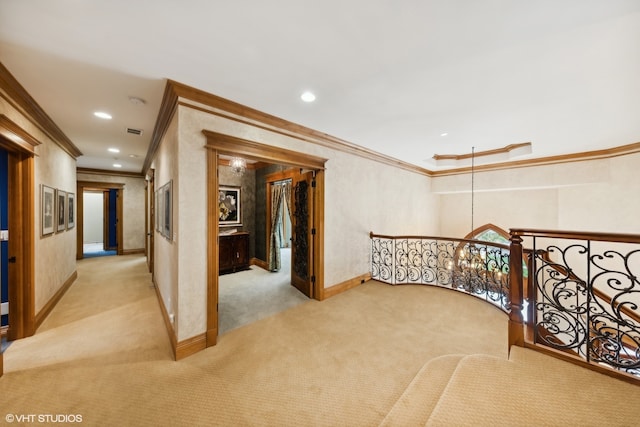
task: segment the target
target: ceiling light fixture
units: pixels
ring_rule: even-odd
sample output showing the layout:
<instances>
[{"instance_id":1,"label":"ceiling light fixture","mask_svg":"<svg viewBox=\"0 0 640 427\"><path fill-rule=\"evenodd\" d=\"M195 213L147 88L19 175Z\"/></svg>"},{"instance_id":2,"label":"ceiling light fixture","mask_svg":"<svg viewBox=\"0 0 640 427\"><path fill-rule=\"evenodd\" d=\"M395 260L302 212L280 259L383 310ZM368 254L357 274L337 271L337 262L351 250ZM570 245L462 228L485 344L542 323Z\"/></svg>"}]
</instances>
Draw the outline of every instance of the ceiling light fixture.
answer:
<instances>
[{"instance_id":1,"label":"ceiling light fixture","mask_svg":"<svg viewBox=\"0 0 640 427\"><path fill-rule=\"evenodd\" d=\"M94 112L94 115L99 118L107 120L113 119L111 118L113 117L109 114L105 112L97 111L98 112Z\"/></svg>"},{"instance_id":2,"label":"ceiling light fixture","mask_svg":"<svg viewBox=\"0 0 640 427\"><path fill-rule=\"evenodd\" d=\"M146 104L146 101L144 99L137 97L133 96L129 96L129 101L135 105L142 105Z\"/></svg>"},{"instance_id":3,"label":"ceiling light fixture","mask_svg":"<svg viewBox=\"0 0 640 427\"><path fill-rule=\"evenodd\" d=\"M316 97L313 93L309 91L306 91L302 93L300 97L303 101L309 103L315 101Z\"/></svg>"},{"instance_id":4,"label":"ceiling light fixture","mask_svg":"<svg viewBox=\"0 0 640 427\"><path fill-rule=\"evenodd\" d=\"M241 175L245 173L246 167L246 160L242 158L238 157L233 157L230 162L230 168L231 166L233 172L237 175Z\"/></svg>"},{"instance_id":5,"label":"ceiling light fixture","mask_svg":"<svg viewBox=\"0 0 640 427\"><path fill-rule=\"evenodd\" d=\"M113 167L117 168L121 168L123 166L120 164L116 163L112 165L114 166Z\"/></svg>"},{"instance_id":6,"label":"ceiling light fixture","mask_svg":"<svg viewBox=\"0 0 640 427\"><path fill-rule=\"evenodd\" d=\"M447 136L449 134L446 132L442 133L441 132L440 136L443 137Z\"/></svg>"},{"instance_id":7,"label":"ceiling light fixture","mask_svg":"<svg viewBox=\"0 0 640 427\"><path fill-rule=\"evenodd\" d=\"M108 148L108 151L114 153L119 153L120 151L119 149L115 148Z\"/></svg>"}]
</instances>

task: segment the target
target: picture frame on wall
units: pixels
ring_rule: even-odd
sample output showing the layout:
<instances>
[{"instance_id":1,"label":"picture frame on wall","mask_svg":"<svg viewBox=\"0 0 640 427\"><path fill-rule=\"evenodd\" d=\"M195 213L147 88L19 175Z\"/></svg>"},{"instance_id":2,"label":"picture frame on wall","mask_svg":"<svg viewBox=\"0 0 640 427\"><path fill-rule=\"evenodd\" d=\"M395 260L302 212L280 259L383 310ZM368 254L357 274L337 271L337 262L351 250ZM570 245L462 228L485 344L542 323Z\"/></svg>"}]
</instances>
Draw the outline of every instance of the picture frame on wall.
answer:
<instances>
[{"instance_id":1,"label":"picture frame on wall","mask_svg":"<svg viewBox=\"0 0 640 427\"><path fill-rule=\"evenodd\" d=\"M75 225L75 193L67 193L67 229L72 229Z\"/></svg>"},{"instance_id":2,"label":"picture frame on wall","mask_svg":"<svg viewBox=\"0 0 640 427\"><path fill-rule=\"evenodd\" d=\"M162 232L163 236L169 240L172 240L172 181L170 181L162 187L162 199L163 203L162 208L162 219L163 227Z\"/></svg>"},{"instance_id":3,"label":"picture frame on wall","mask_svg":"<svg viewBox=\"0 0 640 427\"><path fill-rule=\"evenodd\" d=\"M241 188L234 186L219 186L219 198L218 202L219 210L219 226L232 226L241 225Z\"/></svg>"},{"instance_id":4,"label":"picture frame on wall","mask_svg":"<svg viewBox=\"0 0 640 427\"><path fill-rule=\"evenodd\" d=\"M56 231L59 232L66 230L66 192L61 190L56 190L57 200L56 204L57 210L57 222Z\"/></svg>"},{"instance_id":5,"label":"picture frame on wall","mask_svg":"<svg viewBox=\"0 0 640 427\"><path fill-rule=\"evenodd\" d=\"M51 235L55 230L55 196L55 189L45 185L41 185L41 232L42 236Z\"/></svg>"}]
</instances>

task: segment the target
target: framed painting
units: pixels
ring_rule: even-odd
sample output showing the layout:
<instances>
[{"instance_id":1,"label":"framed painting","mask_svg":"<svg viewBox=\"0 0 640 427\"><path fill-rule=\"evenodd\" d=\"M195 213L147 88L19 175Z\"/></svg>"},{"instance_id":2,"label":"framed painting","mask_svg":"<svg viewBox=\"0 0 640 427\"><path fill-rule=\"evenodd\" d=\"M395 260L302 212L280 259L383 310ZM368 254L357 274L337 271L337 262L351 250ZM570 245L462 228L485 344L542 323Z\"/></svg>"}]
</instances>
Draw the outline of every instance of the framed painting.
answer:
<instances>
[{"instance_id":1,"label":"framed painting","mask_svg":"<svg viewBox=\"0 0 640 427\"><path fill-rule=\"evenodd\" d=\"M43 237L51 234L55 231L55 190L52 188L42 184L41 191L41 233Z\"/></svg>"},{"instance_id":2,"label":"framed painting","mask_svg":"<svg viewBox=\"0 0 640 427\"><path fill-rule=\"evenodd\" d=\"M241 225L241 188L232 186L219 186L219 198L218 202L219 208L219 226L228 226Z\"/></svg>"},{"instance_id":3,"label":"framed painting","mask_svg":"<svg viewBox=\"0 0 640 427\"><path fill-rule=\"evenodd\" d=\"M56 231L59 232L66 230L66 192L60 190L56 190L57 200L56 204L57 208L57 222Z\"/></svg>"},{"instance_id":4,"label":"framed painting","mask_svg":"<svg viewBox=\"0 0 640 427\"><path fill-rule=\"evenodd\" d=\"M72 229L75 225L75 193L67 193L67 229Z\"/></svg>"},{"instance_id":5,"label":"framed painting","mask_svg":"<svg viewBox=\"0 0 640 427\"><path fill-rule=\"evenodd\" d=\"M162 207L161 212L163 217L162 222L163 227L162 229L162 233L165 238L172 240L172 181L170 181L162 187Z\"/></svg>"}]
</instances>

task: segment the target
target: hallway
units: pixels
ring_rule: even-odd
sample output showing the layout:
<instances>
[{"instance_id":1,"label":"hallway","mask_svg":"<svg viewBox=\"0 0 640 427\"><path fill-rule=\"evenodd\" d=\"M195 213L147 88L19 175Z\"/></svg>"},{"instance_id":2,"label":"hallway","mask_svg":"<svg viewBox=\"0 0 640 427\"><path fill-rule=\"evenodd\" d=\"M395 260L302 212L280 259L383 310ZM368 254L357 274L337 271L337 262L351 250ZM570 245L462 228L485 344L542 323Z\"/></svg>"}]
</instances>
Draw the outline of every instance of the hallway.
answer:
<instances>
[{"instance_id":1,"label":"hallway","mask_svg":"<svg viewBox=\"0 0 640 427\"><path fill-rule=\"evenodd\" d=\"M506 316L481 301L444 290L410 286L396 288L371 281L322 302L312 300L219 336L218 344L177 362L173 361L170 342L143 255L128 255L87 259L77 262L78 278L33 337L11 343L5 354L5 374L1 379L0 407L13 414L80 414L87 425L314 425L333 426L339 424L365 426L378 424L427 360L451 352L464 354L483 353L506 358ZM449 318L448 311L437 308L455 302L461 315L455 324L446 329L442 327ZM463 333L466 339L453 342L445 337Z\"/></svg>"}]
</instances>

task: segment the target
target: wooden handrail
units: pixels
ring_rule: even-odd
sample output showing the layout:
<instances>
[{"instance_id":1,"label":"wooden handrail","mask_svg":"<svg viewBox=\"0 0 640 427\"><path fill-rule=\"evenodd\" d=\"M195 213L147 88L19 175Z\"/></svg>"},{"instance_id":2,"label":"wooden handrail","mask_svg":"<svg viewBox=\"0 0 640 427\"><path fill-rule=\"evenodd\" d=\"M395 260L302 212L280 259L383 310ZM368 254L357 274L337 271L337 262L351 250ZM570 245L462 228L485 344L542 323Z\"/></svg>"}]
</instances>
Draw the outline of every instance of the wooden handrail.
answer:
<instances>
[{"instance_id":1,"label":"wooden handrail","mask_svg":"<svg viewBox=\"0 0 640 427\"><path fill-rule=\"evenodd\" d=\"M409 235L394 236L377 234L370 232L370 238L380 238L396 240L406 239L423 240L430 240L447 241L460 242L500 248L508 250L509 249L509 245L493 242L469 239L443 237L431 236Z\"/></svg>"},{"instance_id":2,"label":"wooden handrail","mask_svg":"<svg viewBox=\"0 0 640 427\"><path fill-rule=\"evenodd\" d=\"M526 236L536 237L557 238L568 239L585 240L630 243L640 243L640 235L636 234L609 233L595 232L567 231L536 229L529 229L513 228L509 230L511 234L523 237Z\"/></svg>"}]
</instances>

